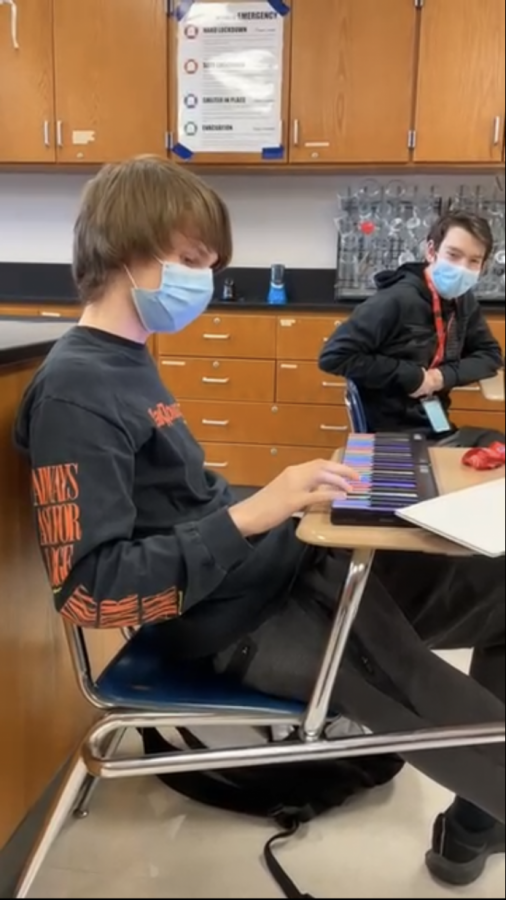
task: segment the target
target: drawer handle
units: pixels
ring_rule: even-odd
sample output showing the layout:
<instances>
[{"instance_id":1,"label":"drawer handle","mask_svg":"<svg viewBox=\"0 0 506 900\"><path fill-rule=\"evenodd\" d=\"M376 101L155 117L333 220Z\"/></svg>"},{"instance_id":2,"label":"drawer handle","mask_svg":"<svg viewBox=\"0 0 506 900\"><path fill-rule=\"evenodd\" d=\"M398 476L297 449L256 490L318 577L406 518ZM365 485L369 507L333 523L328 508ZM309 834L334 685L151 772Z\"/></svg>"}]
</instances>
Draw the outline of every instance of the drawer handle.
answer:
<instances>
[{"instance_id":1,"label":"drawer handle","mask_svg":"<svg viewBox=\"0 0 506 900\"><path fill-rule=\"evenodd\" d=\"M462 386L464 387L459 387L454 389L459 392L474 393L478 393L482 390L479 386Z\"/></svg>"},{"instance_id":2,"label":"drawer handle","mask_svg":"<svg viewBox=\"0 0 506 900\"><path fill-rule=\"evenodd\" d=\"M228 468L229 464L228 462L212 463L214 462L206 462L205 465L206 468L223 469L224 469Z\"/></svg>"},{"instance_id":3,"label":"drawer handle","mask_svg":"<svg viewBox=\"0 0 506 900\"><path fill-rule=\"evenodd\" d=\"M286 364L281 364L281 369L284 370L298 370L298 365L296 364L290 364L284 363Z\"/></svg>"},{"instance_id":4,"label":"drawer handle","mask_svg":"<svg viewBox=\"0 0 506 900\"><path fill-rule=\"evenodd\" d=\"M49 311L41 311L39 316L46 318L53 318L58 319L62 317L62 314L60 313Z\"/></svg>"},{"instance_id":5,"label":"drawer handle","mask_svg":"<svg viewBox=\"0 0 506 900\"><path fill-rule=\"evenodd\" d=\"M320 427L320 431L331 432L347 432L349 429L349 427L345 425L343 426L334 426L321 424Z\"/></svg>"},{"instance_id":6,"label":"drawer handle","mask_svg":"<svg viewBox=\"0 0 506 900\"><path fill-rule=\"evenodd\" d=\"M224 335L204 334L203 337L205 340L216 341L226 341L230 339L230 334Z\"/></svg>"},{"instance_id":7,"label":"drawer handle","mask_svg":"<svg viewBox=\"0 0 506 900\"><path fill-rule=\"evenodd\" d=\"M203 419L201 424L205 426L216 427L226 427L230 424L229 420L222 420L224 421Z\"/></svg>"},{"instance_id":8,"label":"drawer handle","mask_svg":"<svg viewBox=\"0 0 506 900\"><path fill-rule=\"evenodd\" d=\"M201 381L205 384L224 385L230 383L230 378L219 378L203 377Z\"/></svg>"},{"instance_id":9,"label":"drawer handle","mask_svg":"<svg viewBox=\"0 0 506 900\"><path fill-rule=\"evenodd\" d=\"M344 385L338 382L329 382L325 381L323 382L322 383L322 387L325 388L335 389L339 389L343 390L344 389Z\"/></svg>"},{"instance_id":10,"label":"drawer handle","mask_svg":"<svg viewBox=\"0 0 506 900\"><path fill-rule=\"evenodd\" d=\"M163 359L161 362L162 366L171 367L183 367L187 366L185 361L177 360L171 360Z\"/></svg>"}]
</instances>

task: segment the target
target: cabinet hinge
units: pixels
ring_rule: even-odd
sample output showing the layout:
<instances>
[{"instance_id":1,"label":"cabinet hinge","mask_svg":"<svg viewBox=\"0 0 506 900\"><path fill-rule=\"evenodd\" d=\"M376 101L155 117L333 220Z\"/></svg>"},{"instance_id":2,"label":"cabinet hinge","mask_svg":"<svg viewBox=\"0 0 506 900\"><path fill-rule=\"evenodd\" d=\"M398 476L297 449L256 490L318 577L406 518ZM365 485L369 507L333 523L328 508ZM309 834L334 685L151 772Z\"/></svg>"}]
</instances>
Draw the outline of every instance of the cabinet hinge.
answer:
<instances>
[{"instance_id":1,"label":"cabinet hinge","mask_svg":"<svg viewBox=\"0 0 506 900\"><path fill-rule=\"evenodd\" d=\"M166 132L165 139L165 144L167 151L171 151L173 149L174 143L173 138L173 134L170 132Z\"/></svg>"},{"instance_id":2,"label":"cabinet hinge","mask_svg":"<svg viewBox=\"0 0 506 900\"><path fill-rule=\"evenodd\" d=\"M417 131L415 130L410 130L408 133L408 150L412 150L416 149L417 143Z\"/></svg>"},{"instance_id":3,"label":"cabinet hinge","mask_svg":"<svg viewBox=\"0 0 506 900\"><path fill-rule=\"evenodd\" d=\"M425 0L414 0L415 8L418 9L423 9L423 8L425 4Z\"/></svg>"},{"instance_id":4,"label":"cabinet hinge","mask_svg":"<svg viewBox=\"0 0 506 900\"><path fill-rule=\"evenodd\" d=\"M164 0L165 12L168 18L169 17L171 16L173 11L172 4L172 0Z\"/></svg>"}]
</instances>

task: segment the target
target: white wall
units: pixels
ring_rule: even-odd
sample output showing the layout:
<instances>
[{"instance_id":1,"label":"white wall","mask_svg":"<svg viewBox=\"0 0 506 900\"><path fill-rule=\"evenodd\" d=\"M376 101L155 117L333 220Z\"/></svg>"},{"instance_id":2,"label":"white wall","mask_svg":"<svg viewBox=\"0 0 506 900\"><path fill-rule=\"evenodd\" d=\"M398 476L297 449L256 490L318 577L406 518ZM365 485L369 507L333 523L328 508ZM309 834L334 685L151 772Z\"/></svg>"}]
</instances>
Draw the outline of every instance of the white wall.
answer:
<instances>
[{"instance_id":1,"label":"white wall","mask_svg":"<svg viewBox=\"0 0 506 900\"><path fill-rule=\"evenodd\" d=\"M281 261L290 267L307 268L333 268L336 257L336 233L334 223L336 194L350 178L314 174L290 175L244 175L214 176L209 179L229 204L234 222L236 266L263 267ZM86 178L78 174L18 174L0 173L0 262L39 262L68 263L71 257L71 233L81 191ZM487 179L461 175L441 180L429 175L416 180L439 185L449 194L463 183L487 182Z\"/></svg>"}]
</instances>

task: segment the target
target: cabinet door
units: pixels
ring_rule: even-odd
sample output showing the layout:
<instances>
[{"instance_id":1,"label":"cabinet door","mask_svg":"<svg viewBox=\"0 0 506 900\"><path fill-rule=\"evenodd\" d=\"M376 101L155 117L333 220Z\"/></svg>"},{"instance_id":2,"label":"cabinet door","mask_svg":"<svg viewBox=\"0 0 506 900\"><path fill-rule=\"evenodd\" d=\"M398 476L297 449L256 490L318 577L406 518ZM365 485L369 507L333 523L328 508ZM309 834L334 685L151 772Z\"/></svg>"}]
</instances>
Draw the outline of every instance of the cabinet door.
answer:
<instances>
[{"instance_id":1,"label":"cabinet door","mask_svg":"<svg viewBox=\"0 0 506 900\"><path fill-rule=\"evenodd\" d=\"M167 127L167 34L164 0L64 0L54 0L56 105L58 148L58 161L69 163L103 163L146 153L165 154L165 138Z\"/></svg>"},{"instance_id":2,"label":"cabinet door","mask_svg":"<svg viewBox=\"0 0 506 900\"><path fill-rule=\"evenodd\" d=\"M422 16L421 40L416 120L417 140L415 159L420 162L462 163L501 162L503 154L505 99L505 0L425 0Z\"/></svg>"},{"instance_id":3,"label":"cabinet door","mask_svg":"<svg viewBox=\"0 0 506 900\"><path fill-rule=\"evenodd\" d=\"M230 163L246 165L284 165L287 161L286 128L289 111L291 32L292 14L281 16L267 0L252 3L248 0L192 0L174 0L174 6L181 10L182 16L172 16L170 28L170 86L171 130L174 160L210 164Z\"/></svg>"},{"instance_id":4,"label":"cabinet door","mask_svg":"<svg viewBox=\"0 0 506 900\"><path fill-rule=\"evenodd\" d=\"M290 161L297 163L373 163L406 162L409 158L409 140L415 79L416 9L412 0L293 0L293 28L291 99L292 127Z\"/></svg>"},{"instance_id":5,"label":"cabinet door","mask_svg":"<svg viewBox=\"0 0 506 900\"><path fill-rule=\"evenodd\" d=\"M12 8L8 5L0 5L0 163L50 163L55 161L54 122L54 100L52 18L52 0L17 0L17 21L12 16Z\"/></svg>"}]
</instances>

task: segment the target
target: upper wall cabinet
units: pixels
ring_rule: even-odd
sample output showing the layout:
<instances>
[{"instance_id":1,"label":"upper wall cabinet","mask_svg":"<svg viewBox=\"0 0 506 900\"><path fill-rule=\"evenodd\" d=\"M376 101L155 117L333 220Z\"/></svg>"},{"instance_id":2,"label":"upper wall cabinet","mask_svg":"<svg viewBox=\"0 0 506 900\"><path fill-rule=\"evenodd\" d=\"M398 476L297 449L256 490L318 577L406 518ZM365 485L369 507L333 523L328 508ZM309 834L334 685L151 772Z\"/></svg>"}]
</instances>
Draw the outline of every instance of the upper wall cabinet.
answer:
<instances>
[{"instance_id":1,"label":"upper wall cabinet","mask_svg":"<svg viewBox=\"0 0 506 900\"><path fill-rule=\"evenodd\" d=\"M33 163L51 163L55 161L55 146L53 138L54 108L52 0L18 0L16 10L9 5L0 5L0 162Z\"/></svg>"},{"instance_id":2,"label":"upper wall cabinet","mask_svg":"<svg viewBox=\"0 0 506 900\"><path fill-rule=\"evenodd\" d=\"M500 162L503 158L505 109L505 0L425 0L421 18L421 42L416 115L416 141L415 160L421 162L460 163Z\"/></svg>"},{"instance_id":3,"label":"upper wall cabinet","mask_svg":"<svg viewBox=\"0 0 506 900\"><path fill-rule=\"evenodd\" d=\"M16 0L15 6L0 4L0 163L99 164L145 153L165 154L169 131L173 159L183 162L256 166L381 165L425 164L500 165L504 158L505 90L505 0L192 0Z\"/></svg>"},{"instance_id":4,"label":"upper wall cabinet","mask_svg":"<svg viewBox=\"0 0 506 900\"><path fill-rule=\"evenodd\" d=\"M143 153L165 153L167 112L167 32L164 0L54 0L55 91L57 160L66 163L89 163L113 161Z\"/></svg>"},{"instance_id":5,"label":"upper wall cabinet","mask_svg":"<svg viewBox=\"0 0 506 900\"><path fill-rule=\"evenodd\" d=\"M291 34L292 14L284 3L272 4L266 0L194 0L193 4L173 0L172 4L175 14L171 18L170 35L171 128L173 156L177 159L202 163L281 164L287 162L286 129L289 112Z\"/></svg>"},{"instance_id":6,"label":"upper wall cabinet","mask_svg":"<svg viewBox=\"0 0 506 900\"><path fill-rule=\"evenodd\" d=\"M11 28L10 6L0 5L0 162L104 163L143 153L165 153L167 122L167 32L164 0L17 0L17 25Z\"/></svg>"},{"instance_id":7,"label":"upper wall cabinet","mask_svg":"<svg viewBox=\"0 0 506 900\"><path fill-rule=\"evenodd\" d=\"M411 130L415 63L417 16L414 0L292 0L293 18L293 38L291 92L291 132L290 161L300 163L402 163L409 161L409 134Z\"/></svg>"}]
</instances>

